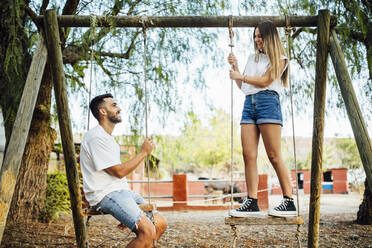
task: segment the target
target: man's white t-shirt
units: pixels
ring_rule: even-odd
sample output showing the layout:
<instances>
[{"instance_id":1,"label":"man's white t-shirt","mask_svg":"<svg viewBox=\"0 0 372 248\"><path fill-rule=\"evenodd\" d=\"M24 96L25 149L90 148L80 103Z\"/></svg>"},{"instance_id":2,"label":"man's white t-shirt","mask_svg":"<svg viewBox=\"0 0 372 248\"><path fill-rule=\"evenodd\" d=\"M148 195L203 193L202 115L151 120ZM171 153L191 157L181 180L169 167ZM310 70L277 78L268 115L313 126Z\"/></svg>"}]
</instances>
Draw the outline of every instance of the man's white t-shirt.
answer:
<instances>
[{"instance_id":1,"label":"man's white t-shirt","mask_svg":"<svg viewBox=\"0 0 372 248\"><path fill-rule=\"evenodd\" d=\"M85 134L82 140L80 151L80 163L83 179L83 187L87 201L89 202L90 206L94 206L100 202L106 195L114 191L121 190L130 190L125 176L121 179L110 175L104 169L116 165L121 164L120 155L120 147L116 142L113 136L109 135L99 124Z\"/></svg>"},{"instance_id":2,"label":"man's white t-shirt","mask_svg":"<svg viewBox=\"0 0 372 248\"><path fill-rule=\"evenodd\" d=\"M259 52L257 61L255 58L256 54L251 54L248 58L248 60L244 70L243 75L248 76L254 76L261 77L265 75L270 66L270 61L267 55ZM241 88L241 89L245 95L255 94L266 89L276 91L279 95L283 91L283 87L281 79L277 77L270 85L266 87L257 87L247 83L243 82ZM287 58L284 56L282 56L281 59L286 59L286 63L283 72L285 71L288 65Z\"/></svg>"}]
</instances>

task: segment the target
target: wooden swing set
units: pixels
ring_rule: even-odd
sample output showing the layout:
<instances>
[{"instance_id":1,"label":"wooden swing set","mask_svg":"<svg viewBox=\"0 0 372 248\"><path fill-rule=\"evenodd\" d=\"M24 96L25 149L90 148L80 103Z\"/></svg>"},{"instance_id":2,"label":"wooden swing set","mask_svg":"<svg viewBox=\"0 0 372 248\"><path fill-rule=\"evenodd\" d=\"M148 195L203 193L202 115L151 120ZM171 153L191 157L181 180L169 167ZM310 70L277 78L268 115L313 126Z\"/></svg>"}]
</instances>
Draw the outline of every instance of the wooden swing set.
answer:
<instances>
[{"instance_id":1,"label":"wooden swing set","mask_svg":"<svg viewBox=\"0 0 372 248\"><path fill-rule=\"evenodd\" d=\"M317 27L317 42L313 126L311 174L311 189L309 213L308 247L318 247L322 161L327 69L328 53L331 57L341 92L367 178L369 187L372 192L372 147L366 127L351 81L340 45L335 30L336 18L330 16L329 10L320 10L316 16L180 16L146 17L146 28L154 28L163 27L167 28L186 27L190 28L229 27L230 35L232 27L254 27L259 23L265 20L270 20L278 27ZM55 10L47 10L43 16L37 16L35 20L43 28L40 34L38 44L34 54L17 114L0 173L0 243L2 238L11 201L15 187L20 166L44 69L48 58L52 67L52 71L59 124L61 135L76 238L78 247L88 247L87 234L82 205L70 117L67 98L65 80L59 34L59 27L91 27L91 21L90 16L57 16ZM289 218L275 218L271 217L253 218L226 218L224 223L232 226L235 234L233 247L235 245L237 234L236 225L283 225L292 224L299 225L303 223L303 218L300 216ZM96 16L97 27L109 27L113 21L117 27L144 27L143 17L131 16ZM297 236L299 247L301 243L299 236ZM149 208L151 211L154 207L150 204ZM232 40L230 44L232 49Z\"/></svg>"}]
</instances>

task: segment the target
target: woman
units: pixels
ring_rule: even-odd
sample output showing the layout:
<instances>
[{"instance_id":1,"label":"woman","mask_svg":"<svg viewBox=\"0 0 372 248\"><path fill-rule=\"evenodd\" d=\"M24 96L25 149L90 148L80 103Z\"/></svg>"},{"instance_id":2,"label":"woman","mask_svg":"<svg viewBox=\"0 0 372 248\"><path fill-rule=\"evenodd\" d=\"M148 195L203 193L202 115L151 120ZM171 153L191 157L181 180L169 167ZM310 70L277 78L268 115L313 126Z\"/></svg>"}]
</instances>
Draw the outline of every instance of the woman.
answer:
<instances>
[{"instance_id":1,"label":"woman","mask_svg":"<svg viewBox=\"0 0 372 248\"><path fill-rule=\"evenodd\" d=\"M257 165L257 153L260 134L261 134L268 157L277 174L283 194L283 199L280 204L269 212L270 215L277 216L296 216L296 208L292 196L292 188L288 170L282 159L281 152L281 139L282 117L279 94L287 84L287 80L288 72L287 68L288 62L276 28L273 23L268 20L257 25L254 31L254 35L255 54L250 55L243 74L239 72L237 60L233 53L229 54L228 61L232 66L230 73L230 78L234 80L239 88L246 94L241 121L241 136L245 169L245 174L248 196L240 208L230 211L230 215L236 217L246 217L259 214L259 210L257 202L258 176Z\"/></svg>"}]
</instances>

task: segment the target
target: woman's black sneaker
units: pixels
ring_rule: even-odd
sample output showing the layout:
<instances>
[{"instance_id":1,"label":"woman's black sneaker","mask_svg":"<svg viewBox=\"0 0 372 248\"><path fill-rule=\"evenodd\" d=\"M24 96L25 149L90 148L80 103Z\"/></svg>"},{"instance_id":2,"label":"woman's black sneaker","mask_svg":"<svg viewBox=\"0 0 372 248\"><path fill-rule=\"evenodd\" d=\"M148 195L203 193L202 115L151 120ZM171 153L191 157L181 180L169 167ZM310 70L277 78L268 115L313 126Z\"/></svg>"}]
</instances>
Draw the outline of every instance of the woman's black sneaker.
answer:
<instances>
[{"instance_id":1,"label":"woman's black sneaker","mask_svg":"<svg viewBox=\"0 0 372 248\"><path fill-rule=\"evenodd\" d=\"M242 204L242 206L234 210L230 210L229 213L230 216L235 217L251 217L258 216L260 215L259 208L257 204L257 199L254 199L249 197L247 198L246 198Z\"/></svg>"},{"instance_id":2,"label":"woman's black sneaker","mask_svg":"<svg viewBox=\"0 0 372 248\"><path fill-rule=\"evenodd\" d=\"M273 209L269 211L269 215L273 216L282 217L288 217L297 216L297 210L293 200L293 198L284 197L280 204L276 207Z\"/></svg>"}]
</instances>

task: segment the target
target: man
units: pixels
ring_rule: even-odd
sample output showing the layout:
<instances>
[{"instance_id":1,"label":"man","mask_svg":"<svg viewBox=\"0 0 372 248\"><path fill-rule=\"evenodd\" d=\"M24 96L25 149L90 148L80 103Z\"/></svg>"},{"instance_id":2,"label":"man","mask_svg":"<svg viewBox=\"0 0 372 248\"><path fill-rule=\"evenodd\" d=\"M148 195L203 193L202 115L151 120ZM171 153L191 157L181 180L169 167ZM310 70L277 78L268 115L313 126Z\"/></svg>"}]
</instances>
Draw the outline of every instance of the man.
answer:
<instances>
[{"instance_id":1,"label":"man","mask_svg":"<svg viewBox=\"0 0 372 248\"><path fill-rule=\"evenodd\" d=\"M154 220L155 226L149 218L152 218L150 213L148 217L137 205L146 203L144 199L135 192L130 190L126 177L130 173L150 154L153 148L153 144L151 140L147 138L142 145L141 150L135 157L123 163L120 160L120 148L111 134L116 124L121 122L120 109L110 93L94 97L89 106L92 113L100 124L85 134L81 145L80 158L85 196L90 205L101 211L112 215L122 224L126 226L136 233L136 238L129 243L127 247L152 247L154 239L157 241L167 228L167 224L164 218L154 210Z\"/></svg>"}]
</instances>

